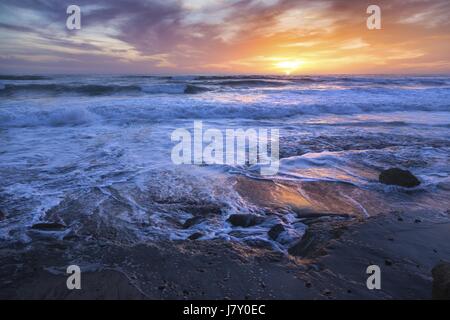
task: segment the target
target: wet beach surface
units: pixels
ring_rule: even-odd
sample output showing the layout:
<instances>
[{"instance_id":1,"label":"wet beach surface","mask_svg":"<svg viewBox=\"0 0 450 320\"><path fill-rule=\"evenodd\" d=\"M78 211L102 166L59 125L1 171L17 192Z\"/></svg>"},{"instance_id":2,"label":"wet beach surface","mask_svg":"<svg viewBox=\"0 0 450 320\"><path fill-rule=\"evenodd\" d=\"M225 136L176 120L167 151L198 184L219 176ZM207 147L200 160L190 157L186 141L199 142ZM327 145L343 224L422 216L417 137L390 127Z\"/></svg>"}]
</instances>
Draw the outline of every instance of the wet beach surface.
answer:
<instances>
[{"instance_id":1,"label":"wet beach surface","mask_svg":"<svg viewBox=\"0 0 450 320\"><path fill-rule=\"evenodd\" d=\"M0 91L0 298L57 298L244 299L265 298L284 299L431 298L431 268L441 260L449 260L450 155L450 80L446 77L311 77L307 78L283 77L256 79L187 77L162 79L158 78L96 77L74 79L62 77L32 80L9 80ZM174 165L170 159L172 130L179 128L192 129L193 120L202 120L206 128L280 128L280 171L274 176L260 176L258 166L208 165ZM410 170L422 183L412 189L380 183L379 174L389 168ZM66 287L66 267L72 264L81 266L83 291L69 291ZM372 263L382 268L382 290L367 290L365 270Z\"/></svg>"}]
</instances>

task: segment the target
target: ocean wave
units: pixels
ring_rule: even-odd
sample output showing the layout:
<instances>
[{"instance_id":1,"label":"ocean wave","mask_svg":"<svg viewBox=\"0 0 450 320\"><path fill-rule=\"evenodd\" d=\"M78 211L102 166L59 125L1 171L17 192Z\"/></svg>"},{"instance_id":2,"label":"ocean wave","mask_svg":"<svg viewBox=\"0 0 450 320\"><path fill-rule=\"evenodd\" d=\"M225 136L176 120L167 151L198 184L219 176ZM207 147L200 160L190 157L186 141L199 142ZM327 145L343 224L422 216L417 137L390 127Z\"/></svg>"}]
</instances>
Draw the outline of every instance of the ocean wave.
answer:
<instances>
[{"instance_id":1,"label":"ocean wave","mask_svg":"<svg viewBox=\"0 0 450 320\"><path fill-rule=\"evenodd\" d=\"M209 91L209 89L204 87L190 84L174 83L167 83L163 84L159 84L143 85L139 88L145 93L152 94L194 94Z\"/></svg>"},{"instance_id":2,"label":"ocean wave","mask_svg":"<svg viewBox=\"0 0 450 320\"><path fill-rule=\"evenodd\" d=\"M12 95L20 93L41 93L64 94L72 93L88 95L93 96L100 95L104 95L122 92L139 92L141 87L135 86L124 86L88 84L78 85L56 84L26 84L22 85L12 84L5 84L4 89L0 91L4 95Z\"/></svg>"},{"instance_id":3,"label":"ocean wave","mask_svg":"<svg viewBox=\"0 0 450 320\"><path fill-rule=\"evenodd\" d=\"M361 93L377 95L384 94L394 95L401 94L415 94L414 89L420 94L425 90L439 90L445 94L450 88L450 79L446 77L412 77L328 76L251 76L164 76L142 75L128 75L107 77L103 76L80 77L56 76L49 78L45 76L18 76L0 75L0 96L46 96L80 95L91 96L125 95L170 94L196 94L214 90L222 93L227 91L231 93L241 92L245 93L247 89L263 89L268 94L273 93L309 95L313 94L342 95L356 91Z\"/></svg>"},{"instance_id":4,"label":"ocean wave","mask_svg":"<svg viewBox=\"0 0 450 320\"><path fill-rule=\"evenodd\" d=\"M430 87L437 87L448 86L450 83L446 77L346 77L342 78L337 78L336 81L343 82L348 84L373 86L398 86L415 87L419 86Z\"/></svg>"},{"instance_id":5,"label":"ocean wave","mask_svg":"<svg viewBox=\"0 0 450 320\"><path fill-rule=\"evenodd\" d=\"M333 123L315 122L311 122L307 124L309 125L326 126L349 127L395 127L412 126L410 125L418 126L418 124L414 123L408 123L404 121L356 121L354 122L345 122Z\"/></svg>"},{"instance_id":6,"label":"ocean wave","mask_svg":"<svg viewBox=\"0 0 450 320\"><path fill-rule=\"evenodd\" d=\"M164 84L142 85L109 85L87 84L80 85L62 84L51 84L24 84L20 85L16 84L3 84L0 88L0 95L9 96L20 94L41 94L60 95L75 94L91 96L100 96L118 94L194 94L208 91L208 89L203 87L189 84Z\"/></svg>"},{"instance_id":7,"label":"ocean wave","mask_svg":"<svg viewBox=\"0 0 450 320\"><path fill-rule=\"evenodd\" d=\"M371 88L375 89L380 88L446 88L450 87L450 80L446 77L370 77L359 76L355 77L337 76L199 76L189 80L203 81L207 84L212 85L218 85L234 87L246 87L277 86L297 85L301 88L317 85L321 87L326 86L337 88L339 87L348 89L361 88Z\"/></svg>"},{"instance_id":8,"label":"ocean wave","mask_svg":"<svg viewBox=\"0 0 450 320\"><path fill-rule=\"evenodd\" d=\"M49 77L32 75L0 75L0 80L12 80L16 81L25 80L46 80L50 79Z\"/></svg>"},{"instance_id":9,"label":"ocean wave","mask_svg":"<svg viewBox=\"0 0 450 320\"><path fill-rule=\"evenodd\" d=\"M60 108L50 111L34 111L24 112L19 114L15 113L0 113L0 125L3 127L19 127L17 128L26 127L36 127L45 126L49 127L72 126L84 125L96 121L96 115L83 108Z\"/></svg>"},{"instance_id":10,"label":"ocean wave","mask_svg":"<svg viewBox=\"0 0 450 320\"><path fill-rule=\"evenodd\" d=\"M216 82L214 84L223 86L238 87L260 87L264 86L271 87L278 87L285 86L289 84L288 82L284 81L276 80L278 81L272 80L273 81L267 80L250 79L247 79L243 80L232 80Z\"/></svg>"},{"instance_id":11,"label":"ocean wave","mask_svg":"<svg viewBox=\"0 0 450 320\"><path fill-rule=\"evenodd\" d=\"M118 78L129 79L154 79L165 80L169 80L173 78L170 76L164 76L146 75L123 75L125 76L121 76Z\"/></svg>"},{"instance_id":12,"label":"ocean wave","mask_svg":"<svg viewBox=\"0 0 450 320\"><path fill-rule=\"evenodd\" d=\"M278 80L291 79L281 76L259 75L227 75L225 76L197 76L193 79L196 80Z\"/></svg>"},{"instance_id":13,"label":"ocean wave","mask_svg":"<svg viewBox=\"0 0 450 320\"><path fill-rule=\"evenodd\" d=\"M180 90L180 95L170 94L170 105L167 101L167 96L150 95L137 98L119 97L101 97L79 101L55 99L52 103L48 103L44 112L38 100L29 102L26 106L13 101L0 107L0 126L7 127L48 126L79 125L99 122L118 125L127 124L152 123L156 121L166 121L192 119L230 119L267 120L300 119L306 116L327 115L352 115L384 112L423 111L448 112L448 105L426 105L419 103L415 105L408 103L375 103L371 100L365 104L359 103L358 105L327 101L320 103L307 104L300 102L284 105L267 103L258 103L244 104L237 102L219 103L213 100L207 102L203 97L195 98L181 97L185 94ZM327 123L310 121L304 124L309 125L343 127L347 126L362 127L403 127L412 126L417 127L418 125L409 121L395 120L389 121L388 119L381 121L367 119L360 121L342 121L338 123L329 122ZM187 87L195 93L196 87L191 88Z\"/></svg>"},{"instance_id":14,"label":"ocean wave","mask_svg":"<svg viewBox=\"0 0 450 320\"><path fill-rule=\"evenodd\" d=\"M208 91L210 91L209 89L201 86L197 86L188 84L189 85L186 85L184 92L186 94L193 94L200 93Z\"/></svg>"}]
</instances>

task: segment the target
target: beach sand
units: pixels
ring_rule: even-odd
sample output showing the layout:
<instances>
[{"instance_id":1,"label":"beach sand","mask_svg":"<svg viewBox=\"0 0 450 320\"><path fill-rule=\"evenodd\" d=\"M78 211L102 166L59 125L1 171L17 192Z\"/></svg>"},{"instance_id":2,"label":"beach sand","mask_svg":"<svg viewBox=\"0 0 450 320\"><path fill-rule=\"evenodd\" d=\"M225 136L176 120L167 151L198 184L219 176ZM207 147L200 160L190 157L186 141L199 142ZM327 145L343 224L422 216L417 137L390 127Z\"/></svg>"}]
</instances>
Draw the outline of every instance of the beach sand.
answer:
<instances>
[{"instance_id":1,"label":"beach sand","mask_svg":"<svg viewBox=\"0 0 450 320\"><path fill-rule=\"evenodd\" d=\"M127 246L85 242L81 246L67 240L37 241L31 249L12 248L0 250L0 298L9 299L219 299L430 299L432 284L431 269L439 262L450 257L450 219L448 215L427 215L422 212L418 221L416 213L400 213L392 212L362 221L355 221L345 224L330 224L320 222L305 235L297 253L303 256L287 255L264 248L253 248L233 242L219 240L162 242ZM82 290L67 290L65 267L76 263L82 258ZM372 263L381 267L381 290L368 290L366 286L366 267ZM102 260L101 266L94 262ZM70 251L70 256L63 254ZM91 266L85 261L92 261Z\"/></svg>"}]
</instances>

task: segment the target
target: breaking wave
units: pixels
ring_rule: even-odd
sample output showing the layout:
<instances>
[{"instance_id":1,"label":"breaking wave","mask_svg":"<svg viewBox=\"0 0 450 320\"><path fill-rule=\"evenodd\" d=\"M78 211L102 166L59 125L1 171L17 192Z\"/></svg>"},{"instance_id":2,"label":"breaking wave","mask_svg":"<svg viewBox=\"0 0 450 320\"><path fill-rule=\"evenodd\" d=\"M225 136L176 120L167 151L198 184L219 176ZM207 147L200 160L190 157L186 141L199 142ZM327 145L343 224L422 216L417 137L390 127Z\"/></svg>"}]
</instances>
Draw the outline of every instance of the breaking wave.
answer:
<instances>
[{"instance_id":1,"label":"breaking wave","mask_svg":"<svg viewBox=\"0 0 450 320\"><path fill-rule=\"evenodd\" d=\"M15 80L19 81L24 80L47 80L51 78L45 76L27 75L0 75L0 80Z\"/></svg>"},{"instance_id":2,"label":"breaking wave","mask_svg":"<svg viewBox=\"0 0 450 320\"><path fill-rule=\"evenodd\" d=\"M65 84L38 84L32 83L30 84L4 84L0 89L0 95L5 96L12 96L20 94L39 94L62 95L76 94L90 96L100 96L118 94L194 94L208 91L208 89L206 88L189 84L170 84L138 85L110 85L88 84L77 85Z\"/></svg>"},{"instance_id":3,"label":"breaking wave","mask_svg":"<svg viewBox=\"0 0 450 320\"><path fill-rule=\"evenodd\" d=\"M282 81L278 81L260 80L255 79L253 80L250 79L246 80L235 80L221 81L214 84L225 86L236 87L254 87L267 86L271 87L276 86L276 87L281 86L285 86L289 84L289 82Z\"/></svg>"}]
</instances>

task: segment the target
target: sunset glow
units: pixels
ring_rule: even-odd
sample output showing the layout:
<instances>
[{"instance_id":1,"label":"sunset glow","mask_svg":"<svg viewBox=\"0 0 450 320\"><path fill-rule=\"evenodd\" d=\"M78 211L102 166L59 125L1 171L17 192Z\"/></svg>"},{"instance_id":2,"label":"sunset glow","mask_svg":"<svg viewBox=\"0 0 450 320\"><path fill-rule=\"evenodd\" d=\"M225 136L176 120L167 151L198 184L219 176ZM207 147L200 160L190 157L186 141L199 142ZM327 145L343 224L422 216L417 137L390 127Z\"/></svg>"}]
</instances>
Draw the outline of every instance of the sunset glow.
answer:
<instances>
[{"instance_id":1,"label":"sunset glow","mask_svg":"<svg viewBox=\"0 0 450 320\"><path fill-rule=\"evenodd\" d=\"M0 3L0 36L2 40L0 51L0 68L4 71L38 72L44 70L52 72L67 72L187 74L196 73L206 74L265 73L285 74L344 73L445 73L450 71L450 33L450 3L446 1L381 0L376 2L382 11L382 30L367 30L367 2L360 1L326 0L321 1L287 0L210 1L190 0L146 1L78 1L82 14L82 30L67 30L65 26L67 1L24 2L6 0Z\"/></svg>"},{"instance_id":2,"label":"sunset glow","mask_svg":"<svg viewBox=\"0 0 450 320\"><path fill-rule=\"evenodd\" d=\"M283 60L285 61L281 61L275 64L276 67L284 72L285 72L286 75L290 75L291 74L299 68L303 63L302 61L298 60Z\"/></svg>"}]
</instances>

